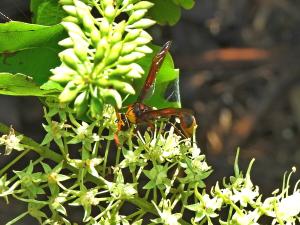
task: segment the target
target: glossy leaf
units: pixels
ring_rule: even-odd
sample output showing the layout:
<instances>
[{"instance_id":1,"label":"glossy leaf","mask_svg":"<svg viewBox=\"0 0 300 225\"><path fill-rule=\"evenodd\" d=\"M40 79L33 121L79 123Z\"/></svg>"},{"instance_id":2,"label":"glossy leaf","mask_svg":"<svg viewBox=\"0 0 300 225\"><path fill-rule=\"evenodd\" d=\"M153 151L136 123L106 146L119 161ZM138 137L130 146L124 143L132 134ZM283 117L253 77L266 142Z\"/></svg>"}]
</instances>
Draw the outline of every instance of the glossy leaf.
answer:
<instances>
[{"instance_id":1,"label":"glossy leaf","mask_svg":"<svg viewBox=\"0 0 300 225\"><path fill-rule=\"evenodd\" d=\"M0 52L2 53L0 57L0 71L3 71L13 73L21 73L33 77L34 81L40 84L45 83L51 75L50 69L58 66L60 62L57 54L61 51L61 47L57 44L59 40L63 39L65 36L64 28L60 25L50 26L45 26L33 24L29 24L20 22L8 22L10 23L0 24Z\"/></svg>"},{"instance_id":2,"label":"glossy leaf","mask_svg":"<svg viewBox=\"0 0 300 225\"><path fill-rule=\"evenodd\" d=\"M55 93L52 92L54 91L41 90L39 86L29 77L25 75L21 74L1 73L0 74L0 94L4 95L21 96L49 96Z\"/></svg>"},{"instance_id":3,"label":"glossy leaf","mask_svg":"<svg viewBox=\"0 0 300 225\"><path fill-rule=\"evenodd\" d=\"M60 5L57 0L32 0L31 3L31 10L33 14L33 16L32 21L37 24L46 25L53 25L57 24L61 22L62 18L66 17L67 15Z\"/></svg>"},{"instance_id":4,"label":"glossy leaf","mask_svg":"<svg viewBox=\"0 0 300 225\"><path fill-rule=\"evenodd\" d=\"M149 11L149 15L160 24L167 24L172 25L176 24L179 20L181 16L181 7L185 9L191 9L194 5L196 0L150 0L154 5Z\"/></svg>"},{"instance_id":5,"label":"glossy leaf","mask_svg":"<svg viewBox=\"0 0 300 225\"><path fill-rule=\"evenodd\" d=\"M195 4L195 0L173 0L173 2L177 4L178 5L179 5L185 9L189 9L193 8L194 4Z\"/></svg>"},{"instance_id":6,"label":"glossy leaf","mask_svg":"<svg viewBox=\"0 0 300 225\"><path fill-rule=\"evenodd\" d=\"M172 0L162 0L164 1L158 0L152 0L150 1L154 3L154 5L149 11L149 15L160 24L167 24L172 25L176 24L179 20L181 15L181 10L179 6L175 4Z\"/></svg>"}]
</instances>

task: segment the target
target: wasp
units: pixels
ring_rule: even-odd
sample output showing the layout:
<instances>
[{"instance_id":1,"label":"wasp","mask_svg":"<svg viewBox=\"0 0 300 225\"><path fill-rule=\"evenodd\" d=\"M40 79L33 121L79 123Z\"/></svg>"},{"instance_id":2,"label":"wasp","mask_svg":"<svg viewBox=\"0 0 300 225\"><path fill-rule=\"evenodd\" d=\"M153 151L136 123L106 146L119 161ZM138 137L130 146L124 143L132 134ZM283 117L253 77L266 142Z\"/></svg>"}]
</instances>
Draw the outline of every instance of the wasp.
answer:
<instances>
[{"instance_id":1,"label":"wasp","mask_svg":"<svg viewBox=\"0 0 300 225\"><path fill-rule=\"evenodd\" d=\"M137 99L134 103L127 106L127 110L125 114L117 113L118 123L118 130L115 136L115 140L118 145L119 143L118 137L118 133L126 124L137 124L135 125L143 124L147 124L152 125L154 121L160 118L164 118L168 119L172 117L178 118L180 122L180 127L182 131L184 136L187 138L192 136L197 125L195 118L192 111L188 109L180 108L170 108L156 109L143 103L143 102L148 95L154 84L156 77L163 62L169 50L171 45L171 41L167 41L163 46L160 51L156 54L152 60L151 66L144 84L139 95Z\"/></svg>"}]
</instances>

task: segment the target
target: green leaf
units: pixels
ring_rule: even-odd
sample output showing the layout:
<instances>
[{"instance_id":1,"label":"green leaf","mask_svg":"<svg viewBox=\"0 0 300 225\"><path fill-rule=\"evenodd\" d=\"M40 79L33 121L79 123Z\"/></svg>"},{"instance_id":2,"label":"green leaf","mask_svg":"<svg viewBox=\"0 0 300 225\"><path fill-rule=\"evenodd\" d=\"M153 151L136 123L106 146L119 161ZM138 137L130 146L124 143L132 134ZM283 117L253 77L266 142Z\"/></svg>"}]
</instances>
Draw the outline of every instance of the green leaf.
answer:
<instances>
[{"instance_id":1,"label":"green leaf","mask_svg":"<svg viewBox=\"0 0 300 225\"><path fill-rule=\"evenodd\" d=\"M177 4L178 5L179 5L185 9L189 9L193 8L194 4L195 4L195 0L173 0L173 2Z\"/></svg>"},{"instance_id":2,"label":"green leaf","mask_svg":"<svg viewBox=\"0 0 300 225\"><path fill-rule=\"evenodd\" d=\"M37 47L54 47L48 45L54 43L57 45L58 41L63 39L64 30L63 26L59 24L54 26L47 26L11 21L11 22L0 24L0 53L8 53L14 51Z\"/></svg>"},{"instance_id":3,"label":"green leaf","mask_svg":"<svg viewBox=\"0 0 300 225\"><path fill-rule=\"evenodd\" d=\"M172 0L152 0L150 1L154 3L154 5L153 7L149 9L149 15L160 24L167 24L172 25L176 24L179 20L181 15L181 10L179 6L175 4Z\"/></svg>"},{"instance_id":4,"label":"green leaf","mask_svg":"<svg viewBox=\"0 0 300 225\"><path fill-rule=\"evenodd\" d=\"M29 77L25 75L21 74L0 73L0 94L6 95L21 96L49 96L51 95L51 91L41 90L39 86Z\"/></svg>"},{"instance_id":5,"label":"green leaf","mask_svg":"<svg viewBox=\"0 0 300 225\"><path fill-rule=\"evenodd\" d=\"M168 53L157 75L152 96L150 96L143 102L146 104L158 108L174 107L178 108L181 107L180 99L179 86L179 81L178 83L179 75L179 70L174 68L174 64L171 55ZM145 73L141 79L136 79L133 84L134 88L136 91L136 95L130 95L123 104L125 106L131 103L135 102L143 86L152 62L154 56L160 49L160 47L152 45L153 53L147 55L143 58L137 62L145 71Z\"/></svg>"},{"instance_id":6,"label":"green leaf","mask_svg":"<svg viewBox=\"0 0 300 225\"><path fill-rule=\"evenodd\" d=\"M54 25L60 23L62 19L63 18L67 16L67 13L63 10L61 6L58 2L57 0L34 0L32 1L36 3L33 6L33 22L38 24L45 25Z\"/></svg>"},{"instance_id":7,"label":"green leaf","mask_svg":"<svg viewBox=\"0 0 300 225\"><path fill-rule=\"evenodd\" d=\"M39 84L45 83L51 75L50 69L59 65L60 61L57 54L63 49L56 44L66 36L64 29L61 25L50 26L46 26L16 22L8 22L10 23L0 24L0 53L2 53L0 57L0 71L5 72L25 74L32 77Z\"/></svg>"}]
</instances>

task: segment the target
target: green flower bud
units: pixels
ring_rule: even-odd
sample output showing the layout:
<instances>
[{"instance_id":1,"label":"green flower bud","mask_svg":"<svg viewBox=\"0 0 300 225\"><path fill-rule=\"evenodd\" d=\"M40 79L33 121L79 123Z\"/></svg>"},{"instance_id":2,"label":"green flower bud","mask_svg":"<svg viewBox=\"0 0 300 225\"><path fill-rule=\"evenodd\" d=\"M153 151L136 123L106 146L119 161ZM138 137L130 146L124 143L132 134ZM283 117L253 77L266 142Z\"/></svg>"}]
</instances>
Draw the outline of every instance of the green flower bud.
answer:
<instances>
[{"instance_id":1,"label":"green flower bud","mask_svg":"<svg viewBox=\"0 0 300 225\"><path fill-rule=\"evenodd\" d=\"M135 23L135 22L141 20L139 19L143 18L147 11L146 9L141 9L139 10L133 11L133 12L130 16L127 23L129 25Z\"/></svg>"},{"instance_id":2,"label":"green flower bud","mask_svg":"<svg viewBox=\"0 0 300 225\"><path fill-rule=\"evenodd\" d=\"M114 44L110 50L110 53L106 60L106 65L109 65L113 63L119 58L121 50L122 50L122 44L123 46L122 42L116 42L118 43Z\"/></svg>"},{"instance_id":3,"label":"green flower bud","mask_svg":"<svg viewBox=\"0 0 300 225\"><path fill-rule=\"evenodd\" d=\"M102 38L98 45L97 44L96 52L94 58L94 64L97 64L102 61L103 58L105 54L106 50L108 44L106 38Z\"/></svg>"},{"instance_id":4,"label":"green flower bud","mask_svg":"<svg viewBox=\"0 0 300 225\"><path fill-rule=\"evenodd\" d=\"M75 113L76 113L78 117L80 117L84 116L88 109L89 102L88 99L88 92L86 91L81 93L76 97L76 98L74 102L74 107Z\"/></svg>"},{"instance_id":5,"label":"green flower bud","mask_svg":"<svg viewBox=\"0 0 300 225\"><path fill-rule=\"evenodd\" d=\"M119 65L115 68L117 69L112 70L112 71L109 75L109 76L113 76L127 74L131 69L132 71L132 67L129 65Z\"/></svg>"},{"instance_id":6,"label":"green flower bud","mask_svg":"<svg viewBox=\"0 0 300 225\"><path fill-rule=\"evenodd\" d=\"M141 78L142 74L144 74L144 71L141 66L135 63L133 63L128 66L132 69L126 74L126 77L131 78Z\"/></svg>"},{"instance_id":7,"label":"green flower bud","mask_svg":"<svg viewBox=\"0 0 300 225\"><path fill-rule=\"evenodd\" d=\"M100 29L102 37L103 36L107 36L109 32L110 26L110 25L107 19L104 17L100 24Z\"/></svg>"},{"instance_id":8,"label":"green flower bud","mask_svg":"<svg viewBox=\"0 0 300 225\"><path fill-rule=\"evenodd\" d=\"M71 22L63 22L61 23L68 32L73 32L78 34L82 37L85 38L85 37L84 33L83 33L81 28L76 24Z\"/></svg>"},{"instance_id":9,"label":"green flower bud","mask_svg":"<svg viewBox=\"0 0 300 225\"><path fill-rule=\"evenodd\" d=\"M133 52L129 54L124 56L121 56L118 61L121 64L128 64L137 60L143 57L144 55L143 53L137 52Z\"/></svg>"},{"instance_id":10,"label":"green flower bud","mask_svg":"<svg viewBox=\"0 0 300 225\"><path fill-rule=\"evenodd\" d=\"M140 52L146 54L152 53L152 49L149 47L145 45L138 47L136 49L137 52Z\"/></svg>"},{"instance_id":11,"label":"green flower bud","mask_svg":"<svg viewBox=\"0 0 300 225\"><path fill-rule=\"evenodd\" d=\"M64 17L62 20L62 21L67 22L71 22L76 24L80 24L78 23L80 22L77 17L71 16L66 16L68 17Z\"/></svg>"},{"instance_id":12,"label":"green flower bud","mask_svg":"<svg viewBox=\"0 0 300 225\"><path fill-rule=\"evenodd\" d=\"M62 8L70 15L74 17L77 17L77 11L75 6L71 5L63 5Z\"/></svg>"},{"instance_id":13,"label":"green flower bud","mask_svg":"<svg viewBox=\"0 0 300 225\"><path fill-rule=\"evenodd\" d=\"M141 30L139 29L136 29L129 31L125 37L124 40L124 42L129 42L134 40L141 34Z\"/></svg>"},{"instance_id":14,"label":"green flower bud","mask_svg":"<svg viewBox=\"0 0 300 225\"><path fill-rule=\"evenodd\" d=\"M118 80L112 80L114 79L107 80L103 79L98 81L98 84L103 87L113 87L113 88L121 91L125 93L131 94L135 94L135 90L134 89L129 83Z\"/></svg>"},{"instance_id":15,"label":"green flower bud","mask_svg":"<svg viewBox=\"0 0 300 225\"><path fill-rule=\"evenodd\" d=\"M136 78L141 78L142 76L141 72L140 74L139 71L133 69L125 75L127 76L126 77L131 78L138 79Z\"/></svg>"},{"instance_id":16,"label":"green flower bud","mask_svg":"<svg viewBox=\"0 0 300 225\"><path fill-rule=\"evenodd\" d=\"M125 21L122 21L115 26L113 34L111 40L110 38L111 42L111 43L115 43L121 41L125 28L126 24Z\"/></svg>"},{"instance_id":17,"label":"green flower bud","mask_svg":"<svg viewBox=\"0 0 300 225\"><path fill-rule=\"evenodd\" d=\"M70 38L66 38L58 42L59 45L65 47L65 48L69 48L73 47L74 44L71 38L69 37Z\"/></svg>"},{"instance_id":18,"label":"green flower bud","mask_svg":"<svg viewBox=\"0 0 300 225\"><path fill-rule=\"evenodd\" d=\"M64 103L72 101L82 89L83 88L83 84L79 84L75 81L73 80L69 82L68 83L62 92L59 96L59 101L62 103Z\"/></svg>"},{"instance_id":19,"label":"green flower bud","mask_svg":"<svg viewBox=\"0 0 300 225\"><path fill-rule=\"evenodd\" d=\"M135 43L139 46L145 45L149 43L152 39L152 38L146 31L142 31L140 35L140 36L135 39Z\"/></svg>"},{"instance_id":20,"label":"green flower bud","mask_svg":"<svg viewBox=\"0 0 300 225\"><path fill-rule=\"evenodd\" d=\"M134 28L138 29L139 28L144 29L148 28L156 23L155 21L150 19L144 18L128 26L128 28Z\"/></svg>"},{"instance_id":21,"label":"green flower bud","mask_svg":"<svg viewBox=\"0 0 300 225\"><path fill-rule=\"evenodd\" d=\"M74 52L76 55L81 61L81 62L85 62L87 59L88 53L88 49L86 45L79 43L78 43L74 45Z\"/></svg>"},{"instance_id":22,"label":"green flower bud","mask_svg":"<svg viewBox=\"0 0 300 225\"><path fill-rule=\"evenodd\" d=\"M108 104L110 104L117 107L119 110L122 106L122 99L118 91L117 91L113 89L103 89L102 92L101 92L105 102Z\"/></svg>"},{"instance_id":23,"label":"green flower bud","mask_svg":"<svg viewBox=\"0 0 300 225\"><path fill-rule=\"evenodd\" d=\"M121 53L121 55L126 55L134 51L137 46L138 45L134 42L126 42L128 43L124 43L123 46Z\"/></svg>"},{"instance_id":24,"label":"green flower bud","mask_svg":"<svg viewBox=\"0 0 300 225\"><path fill-rule=\"evenodd\" d=\"M85 29L87 31L90 33L92 32L92 30L96 28L94 22L94 18L90 15L86 15L85 17L84 15L82 22Z\"/></svg>"},{"instance_id":25,"label":"green flower bud","mask_svg":"<svg viewBox=\"0 0 300 225\"><path fill-rule=\"evenodd\" d=\"M92 43L94 46L98 46L97 45L99 42L101 38L101 35L99 30L95 27L91 30L91 31L90 35Z\"/></svg>"},{"instance_id":26,"label":"green flower bud","mask_svg":"<svg viewBox=\"0 0 300 225\"><path fill-rule=\"evenodd\" d=\"M102 0L104 7L105 8L109 6L113 6L114 2L114 0Z\"/></svg>"},{"instance_id":27,"label":"green flower bud","mask_svg":"<svg viewBox=\"0 0 300 225\"><path fill-rule=\"evenodd\" d=\"M86 15L90 14L90 7L89 7L83 2L79 0L74 0L74 4L76 8L77 12L78 15L81 20L83 20L83 19Z\"/></svg>"},{"instance_id":28,"label":"green flower bud","mask_svg":"<svg viewBox=\"0 0 300 225\"><path fill-rule=\"evenodd\" d=\"M136 70L138 73L143 74L144 74L144 70L143 69L140 65L136 63L132 63L131 65L130 63L130 68L131 66L132 70Z\"/></svg>"},{"instance_id":29,"label":"green flower bud","mask_svg":"<svg viewBox=\"0 0 300 225\"><path fill-rule=\"evenodd\" d=\"M77 72L73 70L66 66L62 65L60 66L50 70L54 75L49 78L52 80L61 83L66 83L74 78L77 74Z\"/></svg>"},{"instance_id":30,"label":"green flower bud","mask_svg":"<svg viewBox=\"0 0 300 225\"><path fill-rule=\"evenodd\" d=\"M123 3L123 7L125 7L123 11L124 12L132 11L133 7L132 1L131 0L129 4L129 1L127 1L127 4L124 4ZM126 3L126 0L125 1L125 3Z\"/></svg>"},{"instance_id":31,"label":"green flower bud","mask_svg":"<svg viewBox=\"0 0 300 225\"><path fill-rule=\"evenodd\" d=\"M116 11L113 5L109 5L105 8L104 12L104 16L111 22L113 21L116 14Z\"/></svg>"},{"instance_id":32,"label":"green flower bud","mask_svg":"<svg viewBox=\"0 0 300 225\"><path fill-rule=\"evenodd\" d=\"M61 58L62 62L63 62L69 67L74 70L77 70L78 68L78 66L77 66L80 62L80 61L74 52L74 50L69 48L70 49L67 49L59 53L59 57Z\"/></svg>"},{"instance_id":33,"label":"green flower bud","mask_svg":"<svg viewBox=\"0 0 300 225\"><path fill-rule=\"evenodd\" d=\"M59 0L59 4L64 5L73 5L73 0Z\"/></svg>"},{"instance_id":34,"label":"green flower bud","mask_svg":"<svg viewBox=\"0 0 300 225\"><path fill-rule=\"evenodd\" d=\"M143 9L147 9L151 8L154 4L152 2L146 1L141 1L137 3L133 6L133 8L131 9L136 10Z\"/></svg>"}]
</instances>

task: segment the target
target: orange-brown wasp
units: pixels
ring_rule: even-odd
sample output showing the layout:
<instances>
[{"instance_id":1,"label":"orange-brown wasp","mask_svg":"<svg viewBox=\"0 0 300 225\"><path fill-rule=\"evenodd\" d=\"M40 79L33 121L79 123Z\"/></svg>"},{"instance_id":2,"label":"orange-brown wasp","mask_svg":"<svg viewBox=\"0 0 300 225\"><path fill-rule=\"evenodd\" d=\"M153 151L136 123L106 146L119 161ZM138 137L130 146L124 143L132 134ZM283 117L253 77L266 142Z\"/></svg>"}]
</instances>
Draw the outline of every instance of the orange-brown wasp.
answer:
<instances>
[{"instance_id":1,"label":"orange-brown wasp","mask_svg":"<svg viewBox=\"0 0 300 225\"><path fill-rule=\"evenodd\" d=\"M187 109L179 108L171 108L155 109L143 103L143 102L150 90L153 85L159 70L169 50L171 45L171 41L168 41L155 56L152 60L152 63L145 82L143 87L135 103L129 105L125 114L117 113L118 121L118 131L115 136L115 140L117 144L119 144L118 133L122 128L125 124L125 120L133 124L140 124L144 123L152 125L153 121L159 118L166 118L175 117L179 119L182 132L185 137L192 137L193 133L196 126L196 122L192 111Z\"/></svg>"}]
</instances>

